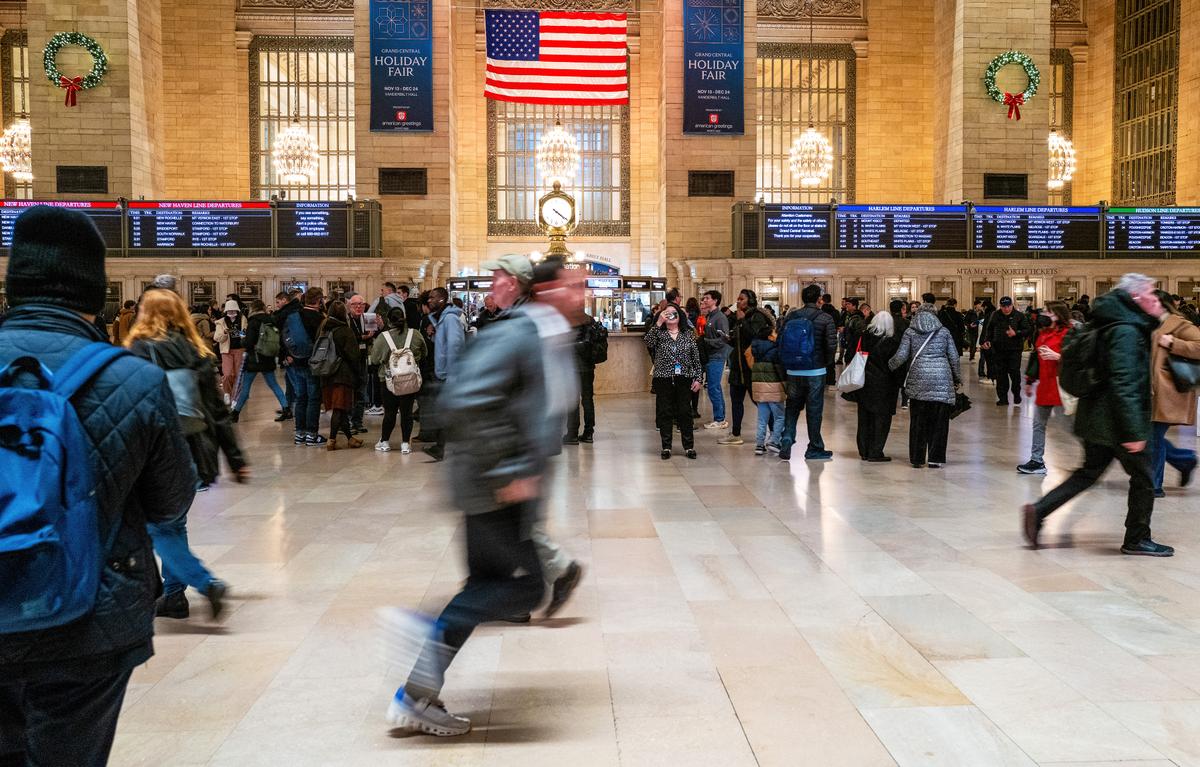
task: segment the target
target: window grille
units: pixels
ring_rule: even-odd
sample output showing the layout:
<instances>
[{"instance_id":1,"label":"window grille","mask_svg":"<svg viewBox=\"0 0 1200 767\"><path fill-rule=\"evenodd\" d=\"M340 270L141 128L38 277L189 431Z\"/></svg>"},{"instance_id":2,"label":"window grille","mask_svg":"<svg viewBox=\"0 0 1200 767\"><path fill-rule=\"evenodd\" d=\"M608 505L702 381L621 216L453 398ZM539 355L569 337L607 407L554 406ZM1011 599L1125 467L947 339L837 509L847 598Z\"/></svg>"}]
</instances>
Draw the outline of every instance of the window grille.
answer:
<instances>
[{"instance_id":1,"label":"window grille","mask_svg":"<svg viewBox=\"0 0 1200 767\"><path fill-rule=\"evenodd\" d=\"M757 196L767 203L828 203L832 197L841 203L855 202L855 132L856 66L854 51L850 45L773 43L758 45L756 103L757 125L757 167L756 182ZM809 126L810 114L814 127L825 134L833 149L833 170L827 183L819 187L802 188L789 167L789 151L793 141Z\"/></svg>"},{"instance_id":2,"label":"window grille","mask_svg":"<svg viewBox=\"0 0 1200 767\"><path fill-rule=\"evenodd\" d=\"M355 193L354 55L353 37L283 36L257 36L252 41L250 55L250 134L251 196L266 200L273 195L292 200L342 200ZM299 121L317 139L319 158L315 183L304 185L283 184L276 179L272 159L272 147L277 134L288 127L297 105L297 81L299 85Z\"/></svg>"},{"instance_id":3,"label":"window grille","mask_svg":"<svg viewBox=\"0 0 1200 767\"><path fill-rule=\"evenodd\" d=\"M29 105L29 95L30 74L28 56L27 36L25 31L13 29L5 32L0 40L0 86L3 90L2 101L2 113L3 125L0 130L9 127L18 115L22 104ZM33 199L33 182L18 182L13 180L10 175L5 174L4 183L4 194L5 198Z\"/></svg>"},{"instance_id":4,"label":"window grille","mask_svg":"<svg viewBox=\"0 0 1200 767\"><path fill-rule=\"evenodd\" d=\"M580 149L580 164L574 180L564 188L576 198L578 225L575 234L579 236L629 236L629 109L626 105L558 106L512 103L488 99L487 107L489 235L539 235L536 223L536 204L539 197L551 189L537 170L536 151L541 136L553 126L556 118L575 137Z\"/></svg>"},{"instance_id":5,"label":"window grille","mask_svg":"<svg viewBox=\"0 0 1200 767\"><path fill-rule=\"evenodd\" d=\"M1170 205L1175 202L1177 111L1178 100L1180 0L1116 0L1116 36L1113 197L1117 204Z\"/></svg>"}]
</instances>

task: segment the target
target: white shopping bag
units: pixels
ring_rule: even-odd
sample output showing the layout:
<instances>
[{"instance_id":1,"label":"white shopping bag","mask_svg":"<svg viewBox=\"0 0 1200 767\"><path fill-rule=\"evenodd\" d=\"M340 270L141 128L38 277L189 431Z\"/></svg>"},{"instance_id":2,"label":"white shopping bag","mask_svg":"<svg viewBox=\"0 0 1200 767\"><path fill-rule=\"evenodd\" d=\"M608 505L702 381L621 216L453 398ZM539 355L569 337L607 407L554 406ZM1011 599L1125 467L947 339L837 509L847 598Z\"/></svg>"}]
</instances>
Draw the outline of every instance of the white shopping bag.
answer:
<instances>
[{"instance_id":1,"label":"white shopping bag","mask_svg":"<svg viewBox=\"0 0 1200 767\"><path fill-rule=\"evenodd\" d=\"M1060 385L1058 385L1061 400L1063 404L1064 415L1071 416L1075 414L1078 403L1078 398L1070 394Z\"/></svg>"},{"instance_id":2,"label":"white shopping bag","mask_svg":"<svg viewBox=\"0 0 1200 767\"><path fill-rule=\"evenodd\" d=\"M865 387L865 371L868 354L861 352L861 341L860 339L854 358L844 369L837 382L837 390L842 393L852 392Z\"/></svg>"}]
</instances>

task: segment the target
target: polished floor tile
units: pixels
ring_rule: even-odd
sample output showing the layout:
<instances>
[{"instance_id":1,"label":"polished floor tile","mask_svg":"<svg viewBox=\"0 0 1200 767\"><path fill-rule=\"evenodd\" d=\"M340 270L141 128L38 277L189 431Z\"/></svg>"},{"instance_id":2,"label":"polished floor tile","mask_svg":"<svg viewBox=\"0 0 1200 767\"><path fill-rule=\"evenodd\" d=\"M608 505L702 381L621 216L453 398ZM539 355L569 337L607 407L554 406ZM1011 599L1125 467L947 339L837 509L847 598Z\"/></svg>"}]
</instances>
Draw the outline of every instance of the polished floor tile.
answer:
<instances>
[{"instance_id":1,"label":"polished floor tile","mask_svg":"<svg viewBox=\"0 0 1200 767\"><path fill-rule=\"evenodd\" d=\"M193 548L233 589L227 618L212 624L202 597L192 592L192 619L157 622L156 656L133 674L111 761L117 765L461 765L804 767L1102 765L1200 765L1200 534L1192 491L1170 487L1154 513L1155 536L1179 549L1171 561L1120 557L1125 483L1118 470L1049 519L1042 551L1022 548L1016 509L1060 482L1081 454L1064 428L1050 429L1047 477L1020 476L1013 468L1026 459L1032 424L1030 408L990 409L992 393L970 375L969 393L980 405L952 423L948 466L914 471L905 461L908 415L898 412L889 441L890 465L863 464L854 453L855 407L829 393L823 434L835 460L816 464L753 456L753 445L717 446L721 432L697 430L698 460L659 460L649 396L599 398L596 443L565 448L547 481L546 519L551 534L586 570L577 594L554 620L481 626L458 656L443 692L448 707L472 717L476 730L461 739L441 739L391 732L382 716L400 681L380 657L374 610L387 604L437 611L466 577L462 517L448 508L446 467L422 455L296 448L260 391L237 426L255 475L248 486L222 482L198 498L188 520ZM380 418L368 418L368 446L375 441ZM1190 429L1177 442L1195 444Z\"/></svg>"}]
</instances>

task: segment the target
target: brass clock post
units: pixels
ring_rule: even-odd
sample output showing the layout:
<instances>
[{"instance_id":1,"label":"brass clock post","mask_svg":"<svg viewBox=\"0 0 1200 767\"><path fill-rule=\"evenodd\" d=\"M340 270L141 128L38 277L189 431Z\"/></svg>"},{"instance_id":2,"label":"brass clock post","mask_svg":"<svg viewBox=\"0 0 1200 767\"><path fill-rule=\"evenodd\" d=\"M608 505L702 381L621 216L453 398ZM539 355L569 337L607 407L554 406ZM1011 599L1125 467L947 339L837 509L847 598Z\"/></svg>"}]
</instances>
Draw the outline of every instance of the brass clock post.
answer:
<instances>
[{"instance_id":1,"label":"brass clock post","mask_svg":"<svg viewBox=\"0 0 1200 767\"><path fill-rule=\"evenodd\" d=\"M549 243L546 255L570 258L571 253L565 245L566 238L576 227L576 211L574 198L562 190L561 182L555 180L552 190L538 200L538 222L540 227L548 237Z\"/></svg>"}]
</instances>

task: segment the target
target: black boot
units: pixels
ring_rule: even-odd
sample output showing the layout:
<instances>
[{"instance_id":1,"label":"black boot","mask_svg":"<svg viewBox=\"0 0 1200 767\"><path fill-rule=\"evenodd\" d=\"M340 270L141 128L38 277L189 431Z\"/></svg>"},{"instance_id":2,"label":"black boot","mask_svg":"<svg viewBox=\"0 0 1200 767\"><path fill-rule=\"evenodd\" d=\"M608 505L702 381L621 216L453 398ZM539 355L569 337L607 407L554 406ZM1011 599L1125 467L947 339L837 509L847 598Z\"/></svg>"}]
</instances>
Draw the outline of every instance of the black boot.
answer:
<instances>
[{"instance_id":1,"label":"black boot","mask_svg":"<svg viewBox=\"0 0 1200 767\"><path fill-rule=\"evenodd\" d=\"M293 419L293 414L291 408L285 408L280 411L278 417L274 420L277 422L281 422Z\"/></svg>"},{"instance_id":2,"label":"black boot","mask_svg":"<svg viewBox=\"0 0 1200 767\"><path fill-rule=\"evenodd\" d=\"M239 422L240 410L231 410L231 420L234 424Z\"/></svg>"},{"instance_id":3,"label":"black boot","mask_svg":"<svg viewBox=\"0 0 1200 767\"><path fill-rule=\"evenodd\" d=\"M156 601L155 608L155 616L179 619L186 619L189 615L189 604L184 592L180 591L172 594L160 596Z\"/></svg>"}]
</instances>

